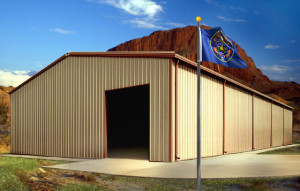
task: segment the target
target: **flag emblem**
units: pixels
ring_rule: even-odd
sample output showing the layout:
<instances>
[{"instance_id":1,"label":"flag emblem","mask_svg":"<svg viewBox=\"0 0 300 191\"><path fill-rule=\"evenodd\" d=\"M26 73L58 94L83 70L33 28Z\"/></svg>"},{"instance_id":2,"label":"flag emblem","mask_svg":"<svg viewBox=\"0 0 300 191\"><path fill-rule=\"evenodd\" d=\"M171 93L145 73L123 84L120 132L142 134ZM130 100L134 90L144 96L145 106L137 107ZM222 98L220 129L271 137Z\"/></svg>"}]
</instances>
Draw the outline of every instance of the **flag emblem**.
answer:
<instances>
[{"instance_id":1,"label":"flag emblem","mask_svg":"<svg viewBox=\"0 0 300 191\"><path fill-rule=\"evenodd\" d=\"M202 50L201 61L207 61L226 66L226 67L235 68L247 68L247 64L245 62L240 56L235 45L234 45L232 41L224 32L221 27L216 27L208 30L202 29L200 30L201 36L200 45Z\"/></svg>"},{"instance_id":2,"label":"flag emblem","mask_svg":"<svg viewBox=\"0 0 300 191\"><path fill-rule=\"evenodd\" d=\"M222 32L223 31L219 30L213 35L210 41L210 45L213 51L215 56L221 61L223 62L227 62L233 57L234 51L233 46L231 43Z\"/></svg>"}]
</instances>

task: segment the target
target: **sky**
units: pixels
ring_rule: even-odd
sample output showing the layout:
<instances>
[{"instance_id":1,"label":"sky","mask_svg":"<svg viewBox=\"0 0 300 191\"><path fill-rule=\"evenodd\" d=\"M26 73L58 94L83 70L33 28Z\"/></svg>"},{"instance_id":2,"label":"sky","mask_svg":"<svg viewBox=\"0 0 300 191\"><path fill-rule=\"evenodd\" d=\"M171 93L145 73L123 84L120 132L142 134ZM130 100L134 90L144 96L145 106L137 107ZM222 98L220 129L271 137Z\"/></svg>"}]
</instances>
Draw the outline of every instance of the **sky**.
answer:
<instances>
[{"instance_id":1,"label":"sky","mask_svg":"<svg viewBox=\"0 0 300 191\"><path fill-rule=\"evenodd\" d=\"M298 48L300 41L300 21L299 16L300 0L228 0L224 1L212 0L164 0L160 1L152 0L53 0L49 1L33 0L11 0L7 1L1 0L0 5L0 85L11 86L16 86L48 65L67 52L92 52L105 51L123 42L149 35L156 30L165 30L192 25L197 25L196 16L202 16L201 24L213 27L220 26L227 35L241 46L254 61L257 67L272 80L281 81L294 81L300 84L300 52Z\"/></svg>"}]
</instances>

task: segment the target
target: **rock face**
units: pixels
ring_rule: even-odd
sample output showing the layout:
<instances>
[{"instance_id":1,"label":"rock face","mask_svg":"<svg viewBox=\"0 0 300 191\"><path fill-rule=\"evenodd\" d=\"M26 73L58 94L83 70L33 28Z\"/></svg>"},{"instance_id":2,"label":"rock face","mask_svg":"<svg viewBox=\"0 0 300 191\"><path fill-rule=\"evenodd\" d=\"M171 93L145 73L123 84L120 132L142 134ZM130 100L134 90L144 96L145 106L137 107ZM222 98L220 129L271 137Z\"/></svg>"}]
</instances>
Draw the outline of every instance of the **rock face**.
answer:
<instances>
[{"instance_id":1,"label":"rock face","mask_svg":"<svg viewBox=\"0 0 300 191\"><path fill-rule=\"evenodd\" d=\"M170 30L164 31L158 31L154 32L148 36L141 38L128 41L108 50L109 51L175 51L176 53L188 58L196 62L197 38L197 30L195 26L188 26L184 28L178 28ZM299 84L292 82L276 82L272 81L257 68L252 58L247 55L245 50L241 48L238 44L233 41L233 42L237 48L239 54L243 60L247 63L248 69L238 69L225 67L221 65L214 64L210 62L204 62L201 64L213 70L236 80L261 92L269 94L275 94L285 99L300 98L300 88ZM212 27L205 26L201 26L201 28L209 29Z\"/></svg>"},{"instance_id":2,"label":"rock face","mask_svg":"<svg viewBox=\"0 0 300 191\"><path fill-rule=\"evenodd\" d=\"M0 86L0 125L7 124L9 122L10 114L10 97L8 93L9 92L14 88L12 87L6 87Z\"/></svg>"},{"instance_id":3,"label":"rock face","mask_svg":"<svg viewBox=\"0 0 300 191\"><path fill-rule=\"evenodd\" d=\"M273 95L279 96L290 101L286 102L291 106L295 107L294 114L298 113L300 117L300 104L295 104L300 102L300 92L300 85L294 82L278 82L272 81L257 68L252 58L247 55L245 50L240 47L236 42L233 42L237 48L238 52L242 59L246 62L248 69L239 69L229 68L209 62L203 62L202 65L222 74L263 93ZM174 29L165 31L157 31L147 36L141 38L128 41L108 50L109 51L173 51L196 62L197 40L197 28L194 26L186 26L188 27ZM200 27L204 29L209 29L212 27L204 26Z\"/></svg>"}]
</instances>

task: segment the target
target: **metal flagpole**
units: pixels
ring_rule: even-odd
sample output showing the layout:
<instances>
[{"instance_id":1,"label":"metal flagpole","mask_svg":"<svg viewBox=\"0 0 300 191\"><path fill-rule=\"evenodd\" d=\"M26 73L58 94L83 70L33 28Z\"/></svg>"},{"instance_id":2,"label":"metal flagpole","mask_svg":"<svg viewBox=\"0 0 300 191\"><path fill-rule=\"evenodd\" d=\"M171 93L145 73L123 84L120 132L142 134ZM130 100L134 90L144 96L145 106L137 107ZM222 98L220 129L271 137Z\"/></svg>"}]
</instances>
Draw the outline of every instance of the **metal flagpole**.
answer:
<instances>
[{"instance_id":1,"label":"metal flagpole","mask_svg":"<svg viewBox=\"0 0 300 191\"><path fill-rule=\"evenodd\" d=\"M201 104L200 95L200 82L201 84L200 75L201 73L200 68L200 64L202 60L202 49L201 32L200 25L201 17L198 16L196 19L198 23L197 32L197 41L198 39L197 46L197 190L200 191L201 189L201 125L200 121L201 117L200 109Z\"/></svg>"}]
</instances>

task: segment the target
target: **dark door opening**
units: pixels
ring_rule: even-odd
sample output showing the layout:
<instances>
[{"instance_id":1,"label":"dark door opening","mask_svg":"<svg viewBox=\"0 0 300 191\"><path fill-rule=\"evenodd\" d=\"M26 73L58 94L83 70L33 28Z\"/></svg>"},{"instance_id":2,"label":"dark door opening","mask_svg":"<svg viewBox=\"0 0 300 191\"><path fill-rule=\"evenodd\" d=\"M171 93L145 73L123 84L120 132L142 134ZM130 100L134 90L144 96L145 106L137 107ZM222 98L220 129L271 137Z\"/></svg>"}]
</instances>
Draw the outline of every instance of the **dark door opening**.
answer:
<instances>
[{"instance_id":1,"label":"dark door opening","mask_svg":"<svg viewBox=\"0 0 300 191\"><path fill-rule=\"evenodd\" d=\"M107 125L107 149L109 158L119 158L142 159L149 159L149 85L143 85L139 86L121 89L106 91Z\"/></svg>"}]
</instances>

